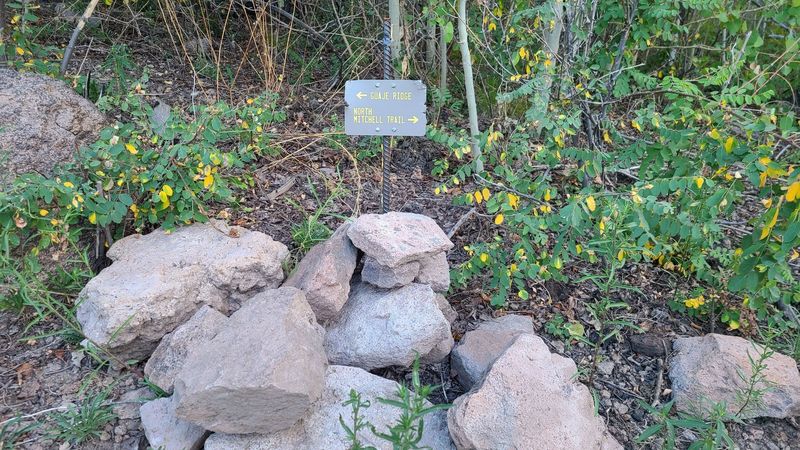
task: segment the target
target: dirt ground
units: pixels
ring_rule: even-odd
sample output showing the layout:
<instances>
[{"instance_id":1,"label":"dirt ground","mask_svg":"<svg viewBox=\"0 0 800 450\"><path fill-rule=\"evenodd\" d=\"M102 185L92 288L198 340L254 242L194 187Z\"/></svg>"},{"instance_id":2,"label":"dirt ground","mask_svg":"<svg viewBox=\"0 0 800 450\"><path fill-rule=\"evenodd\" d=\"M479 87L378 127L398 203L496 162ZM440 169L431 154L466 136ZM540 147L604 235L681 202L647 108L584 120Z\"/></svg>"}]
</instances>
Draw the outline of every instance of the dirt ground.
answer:
<instances>
[{"instance_id":1,"label":"dirt ground","mask_svg":"<svg viewBox=\"0 0 800 450\"><path fill-rule=\"evenodd\" d=\"M343 112L342 89L327 92L328 73L323 73L311 84L283 87L280 104L288 113L287 121L277 126L276 138L282 153L277 157L263 159L253 170L259 183L246 196L243 208L219 208L216 214L236 224L261 231L293 248L290 227L318 208L314 190L323 200L336 188L348 191L335 200L322 219L332 229L354 213L378 212L381 181L380 155L354 160L319 137L296 138L321 132L332 125L330 115ZM0 312L0 423L21 415L26 423L44 423L21 438L19 449L67 449L71 446L48 439L48 414L60 407L78 401L85 386L95 391L110 386L110 401L118 402L121 395L144 386L139 375L128 371L95 370L95 363L82 353L78 344L58 335L43 337L62 329L56 319L26 330L29 317ZM626 330L601 349L601 360L608 361L594 378L592 387L599 394L600 412L612 433L627 448L661 448L659 441L643 446L635 443L636 436L654 422L637 401L661 405L669 400L669 353L650 355L633 350L630 340L635 331ZM542 283L531 285L531 300L510 302L504 310L493 310L481 289L483 280L475 280L469 286L453 290L447 297L460 316L452 327L456 340L485 318L511 313L531 316L537 332L553 351L573 359L581 369L589 365L593 351L582 344L570 345L545 333L545 324L557 314L584 322L589 330L590 319L584 306L599 294L589 283ZM447 232L470 208L451 205L454 192L438 197L432 191L440 182L430 176L434 161L444 155L444 149L423 138L404 138L397 143L391 168L392 210L420 213L432 217ZM670 310L667 303L678 290L688 291L687 282L654 265L625 265L622 280L641 289L643 294L624 293L624 299L631 307L623 317L643 329L651 340L669 342L675 337L701 335L709 330ZM129 44L137 64L150 72L149 93L177 109L190 105L198 86L187 67L161 53L152 36ZM800 449L800 425L794 420L758 419L728 426L741 449ZM90 449L145 449L146 444L133 403L114 404L120 417L106 426L101 437L79 447ZM451 268L467 260L463 247L493 234L491 218L474 213L453 235L455 246L449 257ZM451 379L447 362L423 367L423 381L440 386L430 400L449 403L464 391ZM73 66L99 67L108 49L95 41L92 47L78 45ZM240 102L259 91L261 83L255 78L238 82L233 101ZM349 138L346 147L354 154L371 150L365 139ZM383 369L374 373L397 380L409 379L408 370ZM293 179L290 190L279 196L270 195ZM681 447L686 447L694 436L681 434ZM569 279L579 279L581 268L575 268Z\"/></svg>"}]
</instances>

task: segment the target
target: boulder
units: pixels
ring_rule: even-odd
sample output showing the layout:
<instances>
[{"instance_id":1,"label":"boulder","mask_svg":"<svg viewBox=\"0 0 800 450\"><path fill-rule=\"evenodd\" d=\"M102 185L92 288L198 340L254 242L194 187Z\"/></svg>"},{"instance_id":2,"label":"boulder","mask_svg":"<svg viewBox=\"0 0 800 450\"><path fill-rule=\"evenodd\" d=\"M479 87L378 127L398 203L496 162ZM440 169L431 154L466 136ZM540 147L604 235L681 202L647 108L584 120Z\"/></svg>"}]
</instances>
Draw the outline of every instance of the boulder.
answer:
<instances>
[{"instance_id":1,"label":"boulder","mask_svg":"<svg viewBox=\"0 0 800 450\"><path fill-rule=\"evenodd\" d=\"M519 315L508 315L498 318L483 322L474 330L465 333L450 355L451 369L455 377L466 391L481 380L494 361L511 345L517 336L524 333L533 333L534 329L530 318Z\"/></svg>"},{"instance_id":2,"label":"boulder","mask_svg":"<svg viewBox=\"0 0 800 450\"><path fill-rule=\"evenodd\" d=\"M90 281L80 293L77 317L86 336L92 341L103 346L122 360L140 360L150 355L163 336L185 322L203 305L208 305L226 314L237 309L241 301L265 289L279 286L283 278L282 263L288 255L288 249L265 234L236 227L229 227L217 220L204 224L196 224L169 232L160 229L146 235L131 235L115 243L107 252L113 263Z\"/></svg>"},{"instance_id":3,"label":"boulder","mask_svg":"<svg viewBox=\"0 0 800 450\"><path fill-rule=\"evenodd\" d=\"M359 217L348 230L347 233L354 245L382 265L394 268L406 263L444 252L452 248L453 244L433 219L419 214L396 212L390 212L385 214L366 214Z\"/></svg>"},{"instance_id":4,"label":"boulder","mask_svg":"<svg viewBox=\"0 0 800 450\"><path fill-rule=\"evenodd\" d=\"M174 385L174 379L183 366L191 350L206 345L222 328L227 321L227 317L209 306L202 306L189 320L164 337L145 365L144 372L148 380L166 392L172 393Z\"/></svg>"},{"instance_id":5,"label":"boulder","mask_svg":"<svg viewBox=\"0 0 800 450\"><path fill-rule=\"evenodd\" d=\"M745 393L753 372L752 360L757 363L764 351L763 347L740 337L715 334L708 334L702 337L681 338L674 341L673 348L677 353L672 359L669 375L672 382L673 397L678 410L703 417L716 403L725 402L729 412L743 418L765 417L782 418L800 416L800 374L796 362L791 357L775 352L764 361L765 367L755 388L763 393L759 401L747 401Z\"/></svg>"},{"instance_id":6,"label":"boulder","mask_svg":"<svg viewBox=\"0 0 800 450\"><path fill-rule=\"evenodd\" d=\"M435 292L443 293L448 291L450 286L450 274L449 265L447 260L446 253L440 253L435 255L423 258L420 262L420 270L414 281L418 283L430 285Z\"/></svg>"},{"instance_id":7,"label":"boulder","mask_svg":"<svg viewBox=\"0 0 800 450\"><path fill-rule=\"evenodd\" d=\"M352 428L352 411L350 406L342 404L350 398L350 391L354 390L361 394L363 401L370 401L370 406L360 411L364 419L376 427L379 432L384 432L400 418L400 410L380 402L378 398L394 399L398 384L355 367L339 366L330 366L327 371L324 390L320 399L303 419L289 429L265 435L250 434L242 435L213 434L206 442L205 450L224 450L237 449L260 450L282 450L286 449L301 450L350 450L351 442L340 422L340 416L348 426ZM429 448L437 450L447 450L453 448L446 426L446 416L444 411L437 411L425 416L422 439L418 444L419 448ZM367 427L359 431L357 436L362 445L384 450L392 450L392 445L376 437Z\"/></svg>"},{"instance_id":8,"label":"boulder","mask_svg":"<svg viewBox=\"0 0 800 450\"><path fill-rule=\"evenodd\" d=\"M354 286L349 299L337 321L329 325L325 345L329 361L333 364L356 366L369 370L391 366L410 366L417 354L423 359L430 362L433 357L443 358L447 354L441 355L446 347L447 353L454 345L449 323L440 310L436 300L436 295L428 285L412 284L393 290L378 289L364 282Z\"/></svg>"},{"instance_id":9,"label":"boulder","mask_svg":"<svg viewBox=\"0 0 800 450\"><path fill-rule=\"evenodd\" d=\"M393 267L385 266L379 263L375 258L369 257L365 257L363 267L361 273L361 280L377 287L389 289L404 286L412 283L419 273L420 265L419 261L412 261Z\"/></svg>"},{"instance_id":10,"label":"boulder","mask_svg":"<svg viewBox=\"0 0 800 450\"><path fill-rule=\"evenodd\" d=\"M456 399L448 414L449 430L457 449L515 449L538 450L567 449L620 449L624 448L607 432L602 417L595 415L592 396L587 388L575 379L577 369L573 360L550 353L545 343L537 336L527 333L518 336L503 354L498 357L481 382L468 393Z\"/></svg>"},{"instance_id":11,"label":"boulder","mask_svg":"<svg viewBox=\"0 0 800 450\"><path fill-rule=\"evenodd\" d=\"M173 397L161 398L145 403L140 410L142 425L151 448L162 450L196 450L201 448L208 433L203 428L180 419L175 414L175 402Z\"/></svg>"},{"instance_id":12,"label":"boulder","mask_svg":"<svg viewBox=\"0 0 800 450\"><path fill-rule=\"evenodd\" d=\"M352 244L347 236L347 230L350 224L344 224L326 241L313 247L300 262L294 272L286 281L284 285L298 288L304 291L308 302L320 323L336 318L347 300L350 289L350 281L354 272L357 261L357 250Z\"/></svg>"},{"instance_id":13,"label":"boulder","mask_svg":"<svg viewBox=\"0 0 800 450\"><path fill-rule=\"evenodd\" d=\"M266 291L255 296L229 318L226 324L208 344L191 352L175 381L178 417L201 426L208 430L226 433L269 433L290 427L303 416L322 391L327 363L323 346L324 331L317 321L301 290L291 287L284 287Z\"/></svg>"},{"instance_id":14,"label":"boulder","mask_svg":"<svg viewBox=\"0 0 800 450\"><path fill-rule=\"evenodd\" d=\"M7 69L0 69L0 187L12 182L15 175L32 172L38 172L46 176L52 175L54 168L71 160L78 149L96 141L100 130L106 123L106 118L91 102L78 95L74 90L63 82L46 76L33 73L22 73Z\"/></svg>"}]
</instances>

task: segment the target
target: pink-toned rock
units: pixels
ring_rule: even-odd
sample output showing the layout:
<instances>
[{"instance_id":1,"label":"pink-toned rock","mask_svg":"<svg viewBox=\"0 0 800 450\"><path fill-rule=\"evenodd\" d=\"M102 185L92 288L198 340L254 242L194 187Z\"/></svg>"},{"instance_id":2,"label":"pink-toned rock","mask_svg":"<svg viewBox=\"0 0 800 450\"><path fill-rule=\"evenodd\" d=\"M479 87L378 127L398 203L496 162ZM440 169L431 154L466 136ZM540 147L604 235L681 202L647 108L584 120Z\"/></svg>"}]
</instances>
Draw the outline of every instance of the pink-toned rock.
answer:
<instances>
[{"instance_id":1,"label":"pink-toned rock","mask_svg":"<svg viewBox=\"0 0 800 450\"><path fill-rule=\"evenodd\" d=\"M347 230L350 224L344 224L326 241L313 247L301 261L296 269L283 285L299 288L304 291L308 302L320 323L335 319L346 302L350 291L350 282L356 266L357 258L357 250L352 244L347 236Z\"/></svg>"},{"instance_id":2,"label":"pink-toned rock","mask_svg":"<svg viewBox=\"0 0 800 450\"><path fill-rule=\"evenodd\" d=\"M227 317L209 306L203 306L186 322L164 337L145 365L144 372L148 380L166 392L172 393L174 385L174 380L187 358L189 353L192 349L204 346L219 332L227 321Z\"/></svg>"},{"instance_id":3,"label":"pink-toned rock","mask_svg":"<svg viewBox=\"0 0 800 450\"><path fill-rule=\"evenodd\" d=\"M448 292L450 285L450 271L446 253L443 252L435 255L426 257L420 260L420 270L414 282L430 285L435 292Z\"/></svg>"},{"instance_id":4,"label":"pink-toned rock","mask_svg":"<svg viewBox=\"0 0 800 450\"><path fill-rule=\"evenodd\" d=\"M763 392L760 401L745 402L746 397L740 394L746 391L753 372L751 360L757 361L764 351L763 347L739 337L716 334L709 334L702 337L682 338L675 341L672 347L677 353L672 360L669 375L672 382L673 395L678 410L704 417L716 403L725 402L729 412L743 418L765 417L782 418L800 415L800 372L795 361L791 357L775 352L764 361L766 368L762 373L763 380L756 384L756 389Z\"/></svg>"},{"instance_id":5,"label":"pink-toned rock","mask_svg":"<svg viewBox=\"0 0 800 450\"><path fill-rule=\"evenodd\" d=\"M378 287L387 289L401 287L412 283L419 273L420 265L419 261L412 261L393 267L384 266L371 257L365 257L361 275L362 281Z\"/></svg>"},{"instance_id":6,"label":"pink-toned rock","mask_svg":"<svg viewBox=\"0 0 800 450\"><path fill-rule=\"evenodd\" d=\"M511 345L517 336L524 333L534 333L533 325L530 318L520 315L508 315L484 322L475 329L466 333L452 351L451 356L451 369L459 383L467 390L480 381L496 359Z\"/></svg>"},{"instance_id":7,"label":"pink-toned rock","mask_svg":"<svg viewBox=\"0 0 800 450\"><path fill-rule=\"evenodd\" d=\"M607 431L602 418L594 414L593 400L589 390L575 379L577 369L573 360L550 353L545 343L535 335L522 333L494 363L480 384L468 393L458 398L448 412L448 424L451 437L459 450L476 449L505 449L550 450L556 449L615 450L623 448Z\"/></svg>"},{"instance_id":8,"label":"pink-toned rock","mask_svg":"<svg viewBox=\"0 0 800 450\"><path fill-rule=\"evenodd\" d=\"M393 267L440 253L444 252L452 248L453 244L432 218L419 214L396 212L390 212L385 214L366 214L359 217L349 229L347 233L355 246L384 266Z\"/></svg>"}]
</instances>

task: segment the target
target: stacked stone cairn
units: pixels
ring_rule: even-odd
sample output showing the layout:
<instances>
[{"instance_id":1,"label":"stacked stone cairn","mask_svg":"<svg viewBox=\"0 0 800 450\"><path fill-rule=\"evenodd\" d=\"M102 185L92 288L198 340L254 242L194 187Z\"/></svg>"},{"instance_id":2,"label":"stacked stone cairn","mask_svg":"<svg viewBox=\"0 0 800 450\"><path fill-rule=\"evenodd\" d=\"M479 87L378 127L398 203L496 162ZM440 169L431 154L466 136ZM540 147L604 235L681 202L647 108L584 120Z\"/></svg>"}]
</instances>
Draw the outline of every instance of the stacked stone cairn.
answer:
<instances>
[{"instance_id":1,"label":"stacked stone cairn","mask_svg":"<svg viewBox=\"0 0 800 450\"><path fill-rule=\"evenodd\" d=\"M350 407L344 404L354 389L372 406L362 410L365 420L381 431L396 423L400 411L376 400L393 397L399 384L368 372L387 367L410 367L417 356L424 365L448 361L454 378L468 392L454 400L451 409L426 415L420 447L436 449L622 449L595 411L589 389L575 379L577 368L572 360L550 352L526 316L509 315L482 322L455 346L450 327L457 315L444 296L451 284L446 253L454 245L432 219L415 213L366 214L339 227L330 239L312 248L284 282L283 266L290 252L265 234L214 222L123 238L107 252L114 263L89 282L80 295L77 315L87 339L85 345L98 345L112 353L116 367L143 361L146 378L170 396L144 402L139 411L149 446L166 450L206 449L210 450L349 449L351 443L339 418L350 418ZM677 341L678 358L671 371L680 409L689 409L687 398L705 394L721 401L733 393L711 390L714 366L700 373L694 362L709 359L706 352L723 351L735 356L717 364L726 374L740 369L749 354L735 338L711 336ZM770 357L767 381L776 380L784 387L769 396L752 416L784 417L800 412L800 375L783 354ZM357 435L362 444L388 450L390 445L365 428ZM704 384L691 378L702 373Z\"/></svg>"}]
</instances>

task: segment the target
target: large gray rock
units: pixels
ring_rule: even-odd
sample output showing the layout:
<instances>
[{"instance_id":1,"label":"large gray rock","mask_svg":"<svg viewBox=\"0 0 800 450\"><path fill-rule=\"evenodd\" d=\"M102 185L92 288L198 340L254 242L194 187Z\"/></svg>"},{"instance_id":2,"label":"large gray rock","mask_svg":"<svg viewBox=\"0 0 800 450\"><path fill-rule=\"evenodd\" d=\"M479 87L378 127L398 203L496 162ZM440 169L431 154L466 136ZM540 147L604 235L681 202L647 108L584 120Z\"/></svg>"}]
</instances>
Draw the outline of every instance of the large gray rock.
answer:
<instances>
[{"instance_id":1,"label":"large gray rock","mask_svg":"<svg viewBox=\"0 0 800 450\"><path fill-rule=\"evenodd\" d=\"M227 321L227 317L209 306L202 306L189 320L164 337L145 365L144 372L148 380L166 392L172 393L174 385L174 379L182 368L191 350L206 345L223 327Z\"/></svg>"},{"instance_id":2,"label":"large gray rock","mask_svg":"<svg viewBox=\"0 0 800 450\"><path fill-rule=\"evenodd\" d=\"M36 171L47 176L51 175L55 167L71 160L78 149L97 140L99 130L105 125L106 119L91 102L76 94L74 90L63 82L46 76L32 73L21 73L7 69L0 69L0 186L6 185L17 175Z\"/></svg>"},{"instance_id":3,"label":"large gray rock","mask_svg":"<svg viewBox=\"0 0 800 450\"><path fill-rule=\"evenodd\" d=\"M420 262L416 261L412 261L398 265L397 267L390 267L382 265L374 258L368 256L364 258L364 264L361 273L361 280L377 287L389 289L404 286L412 283L419 273L420 267Z\"/></svg>"},{"instance_id":4,"label":"large gray rock","mask_svg":"<svg viewBox=\"0 0 800 450\"><path fill-rule=\"evenodd\" d=\"M420 269L418 274L414 280L418 283L430 285L435 292L448 292L450 285L450 272L448 263L446 253L440 253L435 255L423 258L420 262Z\"/></svg>"},{"instance_id":5,"label":"large gray rock","mask_svg":"<svg viewBox=\"0 0 800 450\"><path fill-rule=\"evenodd\" d=\"M391 212L384 214L366 214L359 217L349 229L347 233L355 246L384 266L395 267L408 262L415 261L444 252L452 248L453 244L437 224L429 217L412 213Z\"/></svg>"},{"instance_id":6,"label":"large gray rock","mask_svg":"<svg viewBox=\"0 0 800 450\"><path fill-rule=\"evenodd\" d=\"M535 335L522 333L494 363L480 384L468 393L456 399L448 414L449 431L458 449L511 449L544 450L561 449L614 450L623 448L607 431L602 418L594 414L593 400L588 388L575 380L577 369L573 360L550 353L545 343Z\"/></svg>"},{"instance_id":7,"label":"large gray rock","mask_svg":"<svg viewBox=\"0 0 800 450\"><path fill-rule=\"evenodd\" d=\"M142 404L155 398L154 393L147 387L143 387L129 391L121 395L119 399L114 402L114 406L112 408L113 413L120 419L126 420L131 419L138 419L140 416L140 408Z\"/></svg>"},{"instance_id":8,"label":"large gray rock","mask_svg":"<svg viewBox=\"0 0 800 450\"><path fill-rule=\"evenodd\" d=\"M288 249L265 234L236 227L229 227L217 220L204 224L197 224L167 232L160 229L146 235L132 235L118 241L107 252L114 263L88 282L80 294L77 316L85 335L95 343L101 345L122 360L143 359L155 349L162 337L186 321L203 305L208 305L226 314L238 308L241 301L265 289L279 286L283 278L282 263L288 255Z\"/></svg>"},{"instance_id":9,"label":"large gray rock","mask_svg":"<svg viewBox=\"0 0 800 450\"><path fill-rule=\"evenodd\" d=\"M207 433L203 428L178 418L175 413L175 402L173 397L156 399L141 406L140 410L142 425L151 448L162 450L196 450L202 447Z\"/></svg>"},{"instance_id":10,"label":"large gray rock","mask_svg":"<svg viewBox=\"0 0 800 450\"><path fill-rule=\"evenodd\" d=\"M754 387L763 393L759 401L746 401L746 391L753 372L751 360L758 361L764 351L763 347L740 337L712 334L701 337L683 338L675 340L673 348L677 353L672 360L669 375L672 382L673 397L678 410L705 417L715 404L725 402L729 412L743 418L766 417L781 418L800 416L800 374L796 363L791 357L775 352L764 361L766 368L760 375L761 379Z\"/></svg>"},{"instance_id":11,"label":"large gray rock","mask_svg":"<svg viewBox=\"0 0 800 450\"><path fill-rule=\"evenodd\" d=\"M175 382L175 395L178 401L177 412L178 417L216 432L231 433L269 433L290 427L304 415L313 402L317 400L322 392L327 362L323 348L323 330L305 299L303 292L290 286L266 291L255 296L229 318L226 324L210 342L201 348L191 352Z\"/></svg>"},{"instance_id":12,"label":"large gray rock","mask_svg":"<svg viewBox=\"0 0 800 450\"><path fill-rule=\"evenodd\" d=\"M350 390L354 389L362 395L362 400L370 401L370 407L360 411L364 419L376 427L379 432L384 432L398 420L401 412L397 409L379 402L378 398L394 399L398 384L392 381L371 374L359 368L342 366L329 366L325 380L325 386L322 396L303 419L289 429L265 435L252 434L238 435L214 434L206 441L205 450L227 450L236 449L259 450L316 450L320 449L333 450L349 450L351 443L339 421L340 417L352 428L352 414L351 407L342 404L349 399ZM425 416L422 439L418 444L420 448L430 448L436 450L447 450L452 448L446 425L446 416L442 410ZM379 439L368 429L362 429L357 435L362 445L372 446L382 450L392 450L391 444Z\"/></svg>"},{"instance_id":13,"label":"large gray rock","mask_svg":"<svg viewBox=\"0 0 800 450\"><path fill-rule=\"evenodd\" d=\"M329 361L333 364L356 366L368 370L391 366L410 366L417 354L426 362L444 358L452 347L453 340L449 324L439 308L435 294L428 285L413 284L394 290L382 290L361 282L355 286L339 318L329 326L325 346Z\"/></svg>"},{"instance_id":14,"label":"large gray rock","mask_svg":"<svg viewBox=\"0 0 800 450\"><path fill-rule=\"evenodd\" d=\"M483 322L474 330L465 333L450 355L451 369L459 383L467 390L480 381L496 359L510 346L517 336L524 333L533 333L534 329L530 318L519 315L507 315L502 317Z\"/></svg>"},{"instance_id":15,"label":"large gray rock","mask_svg":"<svg viewBox=\"0 0 800 450\"><path fill-rule=\"evenodd\" d=\"M284 286L292 286L303 290L310 305L320 323L336 318L347 300L350 289L350 281L354 272L357 261L357 250L352 244L347 236L347 230L350 224L344 224L326 241L313 247L301 261L295 271L285 282Z\"/></svg>"}]
</instances>

